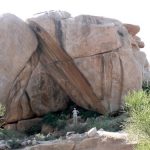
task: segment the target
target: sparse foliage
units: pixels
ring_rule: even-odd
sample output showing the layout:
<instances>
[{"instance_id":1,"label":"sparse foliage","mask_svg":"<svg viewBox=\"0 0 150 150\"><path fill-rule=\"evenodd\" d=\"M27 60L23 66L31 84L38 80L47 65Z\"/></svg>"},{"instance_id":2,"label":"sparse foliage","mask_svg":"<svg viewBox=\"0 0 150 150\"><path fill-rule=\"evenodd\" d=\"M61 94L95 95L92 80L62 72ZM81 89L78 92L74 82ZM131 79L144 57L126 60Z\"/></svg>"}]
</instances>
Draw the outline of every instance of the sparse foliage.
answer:
<instances>
[{"instance_id":1,"label":"sparse foliage","mask_svg":"<svg viewBox=\"0 0 150 150\"><path fill-rule=\"evenodd\" d=\"M86 132L88 129L87 124L78 124L76 125L70 125L66 126L65 131L65 133L72 131L74 131L76 133L81 133L79 134Z\"/></svg>"},{"instance_id":2,"label":"sparse foliage","mask_svg":"<svg viewBox=\"0 0 150 150\"><path fill-rule=\"evenodd\" d=\"M0 129L0 140L14 139L18 139L16 138L22 139L26 137L25 134L15 131L12 130Z\"/></svg>"},{"instance_id":3,"label":"sparse foliage","mask_svg":"<svg viewBox=\"0 0 150 150\"><path fill-rule=\"evenodd\" d=\"M5 107L0 103L0 116L4 116L4 115L6 111Z\"/></svg>"}]
</instances>

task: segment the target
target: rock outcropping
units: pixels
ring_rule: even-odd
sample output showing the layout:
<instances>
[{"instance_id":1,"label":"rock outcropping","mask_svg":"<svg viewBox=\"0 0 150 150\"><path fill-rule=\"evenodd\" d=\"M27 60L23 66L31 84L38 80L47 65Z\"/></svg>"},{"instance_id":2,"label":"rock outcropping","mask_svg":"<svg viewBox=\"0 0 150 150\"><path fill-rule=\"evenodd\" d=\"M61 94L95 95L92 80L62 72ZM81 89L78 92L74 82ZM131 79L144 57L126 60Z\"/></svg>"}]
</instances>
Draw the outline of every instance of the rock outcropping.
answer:
<instances>
[{"instance_id":1,"label":"rock outcropping","mask_svg":"<svg viewBox=\"0 0 150 150\"><path fill-rule=\"evenodd\" d=\"M35 67L38 61L38 55L36 51L38 43L37 39L35 35L25 22L13 15L9 14L5 14L0 17L0 102L4 103L6 106L7 112L6 116L6 120L12 121L16 121L21 119L25 119L32 116L32 112L28 111L30 106L28 102L28 99L25 98L25 94L24 91L26 87L31 74Z\"/></svg>"},{"instance_id":2,"label":"rock outcropping","mask_svg":"<svg viewBox=\"0 0 150 150\"><path fill-rule=\"evenodd\" d=\"M10 14L6 14L0 17L0 99L6 106L7 112L5 117L7 123L17 122L20 120L42 116L48 112L53 112L65 109L68 103L68 97L78 105L86 109L93 110L103 114L118 111L124 104L124 96L131 90L137 90L141 88L144 71L150 69L145 54L139 50L144 47L144 43L136 35L140 30L139 26L128 24L123 24L116 20L107 18L84 15L72 18L70 14L66 12L58 12L50 11L28 19L27 24L15 16Z\"/></svg>"},{"instance_id":3,"label":"rock outcropping","mask_svg":"<svg viewBox=\"0 0 150 150\"><path fill-rule=\"evenodd\" d=\"M31 27L35 32L39 39L44 54L46 55L41 57L43 63L46 67L46 69L72 99L74 102L82 107L100 112L101 113L117 111L123 104L123 100L124 96L129 90L136 89L140 89L142 84L142 70L139 66L138 61L134 55L134 53L132 49L131 32L135 27L129 30L125 25L118 21L113 19L91 16L78 16L74 18L69 17L68 13L50 12L28 20ZM139 31L134 30L135 34Z\"/></svg>"}]
</instances>

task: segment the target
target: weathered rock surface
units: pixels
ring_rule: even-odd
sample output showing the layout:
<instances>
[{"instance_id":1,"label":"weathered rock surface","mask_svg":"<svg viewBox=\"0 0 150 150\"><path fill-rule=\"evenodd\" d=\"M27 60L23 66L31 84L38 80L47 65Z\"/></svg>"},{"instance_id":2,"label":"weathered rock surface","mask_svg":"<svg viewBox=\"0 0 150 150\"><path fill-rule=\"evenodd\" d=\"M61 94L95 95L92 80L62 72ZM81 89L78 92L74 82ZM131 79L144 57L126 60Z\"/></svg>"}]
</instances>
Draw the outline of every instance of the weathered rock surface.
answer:
<instances>
[{"instance_id":1,"label":"weathered rock surface","mask_svg":"<svg viewBox=\"0 0 150 150\"><path fill-rule=\"evenodd\" d=\"M124 104L124 96L131 90L139 90L142 86L142 78L150 77L149 74L149 64L144 53L139 50L144 47L144 43L135 35L140 31L140 27L136 25L124 24L116 20L107 18L84 15L72 18L69 13L58 11L59 12L51 11L49 12L43 13L28 20L28 25L14 15L8 14L2 15L0 18L0 96L0 102L5 102L7 111L5 118L7 123L16 123L21 120L25 120L41 116L49 112L53 112L65 109L68 103L68 96L78 105L86 109L96 111L103 114L118 111Z\"/></svg>"},{"instance_id":2,"label":"weathered rock surface","mask_svg":"<svg viewBox=\"0 0 150 150\"><path fill-rule=\"evenodd\" d=\"M17 129L18 131L23 132L27 131L27 133L29 129L31 132L33 128L34 131L34 128L39 128L40 131L42 120L42 118L33 118L35 119L22 120L17 123Z\"/></svg>"},{"instance_id":3,"label":"weathered rock surface","mask_svg":"<svg viewBox=\"0 0 150 150\"><path fill-rule=\"evenodd\" d=\"M57 143L45 144L41 145L43 144L36 146L34 146L30 148L29 146L29 148L25 148L25 150L73 150L74 148L74 144L75 146L74 142L68 142L70 141L66 142L61 142Z\"/></svg>"},{"instance_id":4,"label":"weathered rock surface","mask_svg":"<svg viewBox=\"0 0 150 150\"><path fill-rule=\"evenodd\" d=\"M131 24L124 24L124 25L127 29L129 33L133 36L135 36L140 30L140 26Z\"/></svg>"},{"instance_id":5,"label":"weathered rock surface","mask_svg":"<svg viewBox=\"0 0 150 150\"><path fill-rule=\"evenodd\" d=\"M101 26L100 24L95 22L97 19L97 21L101 21L102 20L100 17L98 18L90 16L78 16L78 17L67 19L61 21L62 27L62 43L65 50L72 58L79 58L86 57L102 53L105 53L110 51L115 50L121 47L122 46L119 36L115 27L113 23L113 21L111 21L108 23L107 23L104 21L101 22ZM109 19L105 19L108 21L109 21ZM88 20L92 19L91 20L91 21Z\"/></svg>"},{"instance_id":6,"label":"weathered rock surface","mask_svg":"<svg viewBox=\"0 0 150 150\"><path fill-rule=\"evenodd\" d=\"M23 119L29 118L33 116L28 100L24 91L26 87L31 74L36 65L38 61L38 55L36 51L38 43L37 39L35 35L26 23L22 21L22 20L11 14L5 14L0 16L0 102L3 102L6 106L6 122L14 122Z\"/></svg>"},{"instance_id":7,"label":"weathered rock surface","mask_svg":"<svg viewBox=\"0 0 150 150\"><path fill-rule=\"evenodd\" d=\"M138 64L139 64L139 68L140 68L143 74L142 73L143 78L142 76L143 81L150 81L150 68L149 63L146 57L146 54L142 51L140 51L140 48L144 48L144 46L145 46L143 41L141 41L141 39L137 36L135 35L140 31L140 27L136 25L126 24L124 24L128 31L130 35L131 44L133 53L135 57Z\"/></svg>"},{"instance_id":8,"label":"weathered rock surface","mask_svg":"<svg viewBox=\"0 0 150 150\"><path fill-rule=\"evenodd\" d=\"M43 56L41 56L41 62L45 67L47 71L57 82L71 98L74 102L82 107L103 113L116 111L120 109L124 102L123 99L125 95L130 90L136 89L137 90L141 88L142 82L142 71L136 59L132 50L130 34L126 27L119 21L107 18L91 16L79 16L72 18L67 15L63 17L64 12L47 12L49 13L39 15L41 16L39 17L32 18L28 20L31 27L35 32L40 40L39 41L41 48L43 52ZM138 32L138 28L134 31L131 27L131 31L135 34L134 35ZM50 26L52 26L53 23L54 27L50 31Z\"/></svg>"},{"instance_id":9,"label":"weathered rock surface","mask_svg":"<svg viewBox=\"0 0 150 150\"><path fill-rule=\"evenodd\" d=\"M34 117L37 116L37 117L42 116L48 113L49 112L54 112L58 111L63 110L67 107L68 101L68 97L56 82L48 75L43 67L40 62L39 62L36 67L35 65L34 68L32 62L37 63L37 60L38 56L34 54L28 64L28 67L24 68L28 71L22 71L20 75L17 77L17 81L15 81L15 83L14 87L16 87L16 84L22 84L18 86L18 91L21 90L21 91L14 94L18 94L17 95L12 95L9 99L13 100L12 101L8 107L11 110L7 111L6 120L8 122L13 122L18 121L24 119L29 119ZM18 99L18 95L20 93L19 98L21 99ZM23 75L25 78L24 80L22 77ZM14 113L11 116L10 113ZM15 97L17 98L15 101ZM23 84L27 83L26 84L26 85ZM20 83L21 80L22 82ZM23 94L22 96L20 95Z\"/></svg>"},{"instance_id":10,"label":"weathered rock surface","mask_svg":"<svg viewBox=\"0 0 150 150\"><path fill-rule=\"evenodd\" d=\"M11 14L5 14L0 16L0 102L6 104L6 99L8 98L11 88L12 90L12 85L15 79L17 78L18 74L22 71L29 59L35 51L37 47L37 40L34 33L32 31L28 26L27 24L17 17Z\"/></svg>"},{"instance_id":11,"label":"weathered rock surface","mask_svg":"<svg viewBox=\"0 0 150 150\"><path fill-rule=\"evenodd\" d=\"M88 137L93 137L97 134L97 130L96 127L93 128L88 131Z\"/></svg>"},{"instance_id":12,"label":"weathered rock surface","mask_svg":"<svg viewBox=\"0 0 150 150\"><path fill-rule=\"evenodd\" d=\"M1 32L0 41L0 102L5 103L7 111L5 119L7 123L11 123L16 122L23 119L29 119L35 116L41 116L45 114L50 111L57 111L66 108L68 100L67 96L60 87L46 72L40 64L39 59L40 52L37 49L38 42L36 37L34 33L27 24L20 19L13 15L9 14L5 14L0 17L0 34Z\"/></svg>"},{"instance_id":13,"label":"weathered rock surface","mask_svg":"<svg viewBox=\"0 0 150 150\"><path fill-rule=\"evenodd\" d=\"M4 127L4 129L11 130L15 130L13 131L17 130L17 124L15 123L11 123L13 124L6 124Z\"/></svg>"},{"instance_id":14,"label":"weathered rock surface","mask_svg":"<svg viewBox=\"0 0 150 150\"><path fill-rule=\"evenodd\" d=\"M42 121L42 118L35 118L31 119L23 120L17 122L17 123L8 124L4 125L4 129L11 130L17 130L21 132L26 132L31 131L29 132L34 132L34 129L39 129L39 131L42 127L42 123L41 125Z\"/></svg>"},{"instance_id":15,"label":"weathered rock surface","mask_svg":"<svg viewBox=\"0 0 150 150\"><path fill-rule=\"evenodd\" d=\"M16 122L23 119L26 119L34 117L34 113L32 111L30 106L30 102L27 94L25 91L26 88L31 75L38 62L38 54L36 53L34 53L27 62L22 70L18 75L14 81L13 80L12 86L10 91L9 96L7 100L6 113L5 119L7 123L11 123Z\"/></svg>"},{"instance_id":16,"label":"weathered rock surface","mask_svg":"<svg viewBox=\"0 0 150 150\"><path fill-rule=\"evenodd\" d=\"M30 78L26 91L30 100L30 103L31 109L36 116L42 116L48 113L49 112L54 112L58 111L63 110L67 107L68 99L68 97L56 82L52 79L50 75L47 74L45 68L41 65L40 61L37 66L34 70Z\"/></svg>"}]
</instances>

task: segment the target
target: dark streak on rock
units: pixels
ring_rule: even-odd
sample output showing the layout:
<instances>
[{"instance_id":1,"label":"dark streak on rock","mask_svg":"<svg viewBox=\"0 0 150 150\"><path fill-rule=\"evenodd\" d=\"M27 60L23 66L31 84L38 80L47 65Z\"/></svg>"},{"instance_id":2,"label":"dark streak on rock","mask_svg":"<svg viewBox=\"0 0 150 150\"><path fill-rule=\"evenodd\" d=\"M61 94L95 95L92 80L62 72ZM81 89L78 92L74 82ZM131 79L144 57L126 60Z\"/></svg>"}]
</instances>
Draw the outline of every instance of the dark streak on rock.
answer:
<instances>
[{"instance_id":1,"label":"dark streak on rock","mask_svg":"<svg viewBox=\"0 0 150 150\"><path fill-rule=\"evenodd\" d=\"M61 21L59 20L54 19L56 20L54 20L55 26L55 34L59 42L60 47L63 49L64 49L63 43L62 40L62 28Z\"/></svg>"}]
</instances>

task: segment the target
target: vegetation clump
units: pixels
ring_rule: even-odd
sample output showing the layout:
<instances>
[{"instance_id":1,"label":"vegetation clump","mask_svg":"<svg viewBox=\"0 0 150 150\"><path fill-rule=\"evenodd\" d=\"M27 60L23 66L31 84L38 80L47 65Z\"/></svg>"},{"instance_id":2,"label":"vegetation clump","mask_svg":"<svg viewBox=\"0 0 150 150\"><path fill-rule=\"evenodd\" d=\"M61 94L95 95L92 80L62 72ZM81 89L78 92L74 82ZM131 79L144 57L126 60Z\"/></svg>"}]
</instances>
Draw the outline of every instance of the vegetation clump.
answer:
<instances>
[{"instance_id":1,"label":"vegetation clump","mask_svg":"<svg viewBox=\"0 0 150 150\"><path fill-rule=\"evenodd\" d=\"M118 116L114 117L107 115L103 116L98 113L92 111L86 110L80 107L76 107L79 112L78 123L75 127L73 124L73 121L72 114L69 113L73 111L67 112L67 111L56 113L48 113L43 119L43 124L49 125L56 129L57 130L62 131L63 129L64 135L68 132L70 131L74 131L76 133L83 133L94 127L95 127L98 129L103 129L107 131L118 131L122 130L122 126L124 121L127 117L127 114L122 114Z\"/></svg>"},{"instance_id":2,"label":"vegetation clump","mask_svg":"<svg viewBox=\"0 0 150 150\"><path fill-rule=\"evenodd\" d=\"M88 119L87 122L88 129L90 129L94 127L96 127L98 129L102 129L106 131L115 132L122 130L123 126L124 123L127 117L128 117L126 113L125 113L123 114L122 114L118 116L114 117L108 116L101 116L96 118L92 118L94 117Z\"/></svg>"},{"instance_id":3,"label":"vegetation clump","mask_svg":"<svg viewBox=\"0 0 150 150\"><path fill-rule=\"evenodd\" d=\"M66 118L64 114L60 115L55 113L49 113L46 115L45 116L43 119L43 123L49 125L51 125L53 127L58 129L58 130L62 129L66 126L66 122L67 122Z\"/></svg>"},{"instance_id":4,"label":"vegetation clump","mask_svg":"<svg viewBox=\"0 0 150 150\"><path fill-rule=\"evenodd\" d=\"M138 144L139 143L136 148L138 150L149 150L150 148L150 95L148 91L137 91L139 92L133 91L135 92L130 92L126 97L126 104L127 110L129 114L129 118L127 122L125 124L125 128L135 140L138 140Z\"/></svg>"},{"instance_id":5,"label":"vegetation clump","mask_svg":"<svg viewBox=\"0 0 150 150\"><path fill-rule=\"evenodd\" d=\"M0 117L3 117L6 111L5 107L0 103Z\"/></svg>"},{"instance_id":6,"label":"vegetation clump","mask_svg":"<svg viewBox=\"0 0 150 150\"><path fill-rule=\"evenodd\" d=\"M23 139L27 136L25 134L15 131L11 130L1 129L0 127L0 140L4 140L13 139Z\"/></svg>"}]
</instances>

